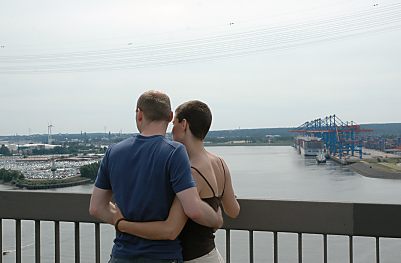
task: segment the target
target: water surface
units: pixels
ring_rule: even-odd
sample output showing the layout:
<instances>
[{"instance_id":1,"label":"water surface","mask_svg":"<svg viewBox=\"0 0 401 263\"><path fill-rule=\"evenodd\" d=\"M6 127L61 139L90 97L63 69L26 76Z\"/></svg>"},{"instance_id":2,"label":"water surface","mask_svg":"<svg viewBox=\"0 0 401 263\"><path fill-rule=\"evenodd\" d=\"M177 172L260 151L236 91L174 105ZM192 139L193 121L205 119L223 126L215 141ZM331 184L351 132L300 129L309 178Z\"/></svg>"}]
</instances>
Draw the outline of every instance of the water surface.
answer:
<instances>
[{"instance_id":1,"label":"water surface","mask_svg":"<svg viewBox=\"0 0 401 263\"><path fill-rule=\"evenodd\" d=\"M234 187L239 198L324 201L343 202L401 203L401 180L381 179L364 177L354 172L347 166L342 166L329 160L326 164L317 165L314 158L306 158L298 154L292 147L234 146L225 147L209 147L208 149L224 158L230 169ZM273 233L255 232L254 236L255 248L255 262L272 262L273 256ZM375 262L375 242L374 238L354 237L354 263L366 263ZM304 255L304 262L313 263L323 262L323 244L321 235L304 235L303 251ZM348 237L338 236L328 236L329 247L328 256L329 262L336 263L348 262ZM231 237L232 245L232 262L238 263L248 262L248 231L232 231ZM279 254L280 262L297 262L297 235L288 233L279 233ZM81 224L81 262L94 262L94 228L92 224ZM49 222L42 222L42 262L49 263L54 262L53 224ZM73 262L73 251L74 230L72 223L61 223L62 262ZM401 241L393 239L381 239L382 262L389 263L400 262ZM23 222L23 262L31 262L34 254L34 227L33 222ZM6 251L15 249L15 225L13 220L3 220L3 247ZM107 225L102 225L102 262L107 262L111 247L115 229ZM72 187L46 190L54 192L71 192L88 193L92 191L93 185L81 185ZM225 231L217 231L217 244L220 251L225 254ZM15 251L3 257L3 262L15 262ZM0 190L13 188L9 186L0 185Z\"/></svg>"}]
</instances>

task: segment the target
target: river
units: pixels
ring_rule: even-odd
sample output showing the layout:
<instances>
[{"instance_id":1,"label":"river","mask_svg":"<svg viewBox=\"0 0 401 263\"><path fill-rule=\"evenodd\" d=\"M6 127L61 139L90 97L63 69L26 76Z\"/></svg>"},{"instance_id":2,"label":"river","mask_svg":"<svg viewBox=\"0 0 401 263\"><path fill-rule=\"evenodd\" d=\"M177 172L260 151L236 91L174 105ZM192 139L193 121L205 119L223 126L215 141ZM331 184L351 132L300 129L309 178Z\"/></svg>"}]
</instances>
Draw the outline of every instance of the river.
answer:
<instances>
[{"instance_id":1,"label":"river","mask_svg":"<svg viewBox=\"0 0 401 263\"><path fill-rule=\"evenodd\" d=\"M342 166L329 160L326 164L317 165L315 159L302 157L291 147L275 146L221 146L207 148L224 158L230 169L235 190L239 198L252 198L286 200L332 201L343 202L382 203L401 204L401 180L367 178L354 172L347 166ZM375 242L374 238L354 237L354 262L359 263L375 262ZM272 262L272 233L255 232L254 236L255 252L255 262ZM339 263L348 262L348 238L340 236L328 236L329 247L328 256L329 262ZM237 263L248 262L248 233L243 231L232 231L232 262ZM279 237L279 250L280 262L297 262L297 236L293 234L281 233ZM304 235L304 262L313 263L322 262L322 235ZM400 262L401 240L389 239L381 239L382 262L396 263ZM69 223L62 223L61 240L62 244L62 262L73 262L73 225ZM81 262L93 262L93 226L82 226L81 235ZM42 262L53 262L52 256L53 250L51 223L42 222ZM23 230L23 259L29 259L34 254L33 235L33 223L24 221ZM102 248L103 262L107 262L107 258L112 244L113 228L108 226L102 226ZM3 249L13 251L13 243L14 223L10 220L4 220L3 229ZM58 192L77 192L90 193L93 185L82 185L73 187L47 190ZM217 242L219 250L224 254L224 231L217 231ZM11 253L3 257L3 262L14 262L15 256ZM0 185L0 190L10 189L9 186ZM23 260L28 263L34 260Z\"/></svg>"}]
</instances>

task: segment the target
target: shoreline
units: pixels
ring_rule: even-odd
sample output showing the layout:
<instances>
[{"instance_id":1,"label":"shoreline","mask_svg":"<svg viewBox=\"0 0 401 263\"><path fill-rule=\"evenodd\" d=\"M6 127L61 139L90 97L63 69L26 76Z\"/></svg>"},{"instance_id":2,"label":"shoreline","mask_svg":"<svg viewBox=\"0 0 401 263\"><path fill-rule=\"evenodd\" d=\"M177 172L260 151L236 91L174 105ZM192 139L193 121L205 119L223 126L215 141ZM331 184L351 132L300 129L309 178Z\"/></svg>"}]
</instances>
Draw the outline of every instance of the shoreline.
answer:
<instances>
[{"instance_id":1,"label":"shoreline","mask_svg":"<svg viewBox=\"0 0 401 263\"><path fill-rule=\"evenodd\" d=\"M59 188L68 187L86 184L91 183L91 179L82 177L80 176L75 176L77 177L73 177L61 179L39 179L41 180L35 179L37 180L26 179L21 182L16 182L15 186L21 189L34 190L48 189Z\"/></svg>"},{"instance_id":2,"label":"shoreline","mask_svg":"<svg viewBox=\"0 0 401 263\"><path fill-rule=\"evenodd\" d=\"M370 178L387 179L401 180L401 171L399 172L383 166L376 163L371 163L363 161L359 161L361 162L356 162L352 164L349 165L352 169L352 170L363 176L370 177Z\"/></svg>"},{"instance_id":3,"label":"shoreline","mask_svg":"<svg viewBox=\"0 0 401 263\"><path fill-rule=\"evenodd\" d=\"M228 146L292 146L292 144L283 142L283 143L245 143L205 143L204 146L207 147L211 147Z\"/></svg>"}]
</instances>

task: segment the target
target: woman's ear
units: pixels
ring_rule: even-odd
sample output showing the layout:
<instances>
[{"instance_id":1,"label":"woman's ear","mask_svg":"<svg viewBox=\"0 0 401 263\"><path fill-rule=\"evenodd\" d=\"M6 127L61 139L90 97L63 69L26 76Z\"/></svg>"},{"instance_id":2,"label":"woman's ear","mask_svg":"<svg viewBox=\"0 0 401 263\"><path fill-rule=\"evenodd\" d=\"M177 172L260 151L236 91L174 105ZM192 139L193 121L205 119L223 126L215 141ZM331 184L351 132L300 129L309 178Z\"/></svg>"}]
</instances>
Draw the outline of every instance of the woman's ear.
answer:
<instances>
[{"instance_id":1,"label":"woman's ear","mask_svg":"<svg viewBox=\"0 0 401 263\"><path fill-rule=\"evenodd\" d=\"M183 126L182 127L186 132L188 125L188 123L186 119L182 119L181 123L179 123Z\"/></svg>"}]
</instances>

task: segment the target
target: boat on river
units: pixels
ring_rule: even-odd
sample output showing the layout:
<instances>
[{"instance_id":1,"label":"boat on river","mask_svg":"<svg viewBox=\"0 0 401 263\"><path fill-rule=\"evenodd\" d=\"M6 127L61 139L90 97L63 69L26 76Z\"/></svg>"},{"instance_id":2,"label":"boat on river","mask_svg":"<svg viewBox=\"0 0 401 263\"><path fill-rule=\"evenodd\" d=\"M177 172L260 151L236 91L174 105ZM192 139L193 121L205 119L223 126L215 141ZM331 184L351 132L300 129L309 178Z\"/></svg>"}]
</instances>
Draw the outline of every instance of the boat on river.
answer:
<instances>
[{"instance_id":1,"label":"boat on river","mask_svg":"<svg viewBox=\"0 0 401 263\"><path fill-rule=\"evenodd\" d=\"M320 151L316 156L317 157L315 157L318 164L325 163L326 163L326 157L324 153L322 152L324 151Z\"/></svg>"},{"instance_id":2,"label":"boat on river","mask_svg":"<svg viewBox=\"0 0 401 263\"><path fill-rule=\"evenodd\" d=\"M323 142L321 138L309 136L297 136L295 139L295 147L301 155L308 156L316 156L321 152L323 151L324 146Z\"/></svg>"}]
</instances>

